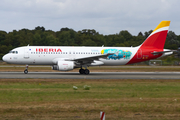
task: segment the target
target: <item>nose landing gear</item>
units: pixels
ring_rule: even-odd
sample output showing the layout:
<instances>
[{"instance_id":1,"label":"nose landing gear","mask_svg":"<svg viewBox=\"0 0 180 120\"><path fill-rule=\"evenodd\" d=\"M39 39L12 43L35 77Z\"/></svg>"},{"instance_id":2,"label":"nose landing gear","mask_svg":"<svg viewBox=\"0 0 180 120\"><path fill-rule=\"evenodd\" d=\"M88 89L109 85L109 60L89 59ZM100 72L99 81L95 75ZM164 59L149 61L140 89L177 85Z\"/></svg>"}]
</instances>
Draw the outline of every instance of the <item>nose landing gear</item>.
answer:
<instances>
[{"instance_id":1,"label":"nose landing gear","mask_svg":"<svg viewBox=\"0 0 180 120\"><path fill-rule=\"evenodd\" d=\"M28 65L26 65L26 67L24 71L24 74L28 74Z\"/></svg>"}]
</instances>

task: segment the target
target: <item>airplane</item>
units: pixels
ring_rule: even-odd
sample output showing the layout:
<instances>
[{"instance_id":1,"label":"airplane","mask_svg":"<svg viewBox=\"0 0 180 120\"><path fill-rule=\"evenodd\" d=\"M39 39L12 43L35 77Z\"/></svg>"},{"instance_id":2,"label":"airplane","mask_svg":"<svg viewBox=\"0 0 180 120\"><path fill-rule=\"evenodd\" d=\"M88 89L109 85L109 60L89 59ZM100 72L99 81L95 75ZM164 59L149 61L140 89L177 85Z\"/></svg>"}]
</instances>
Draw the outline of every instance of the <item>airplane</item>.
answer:
<instances>
[{"instance_id":1,"label":"airplane","mask_svg":"<svg viewBox=\"0 0 180 120\"><path fill-rule=\"evenodd\" d=\"M72 70L76 68L80 68L79 71L80 74L89 74L90 72L87 68L90 66L109 66L126 65L145 61L173 54L173 51L168 49L164 49L164 46L170 23L170 21L161 21L160 23L148 37L142 44L136 47L103 47L105 46L99 47L90 47L80 46L76 47L68 46L27 46L19 47L12 50L7 54L2 57L3 61L14 64L22 64L26 65L24 72L26 75L28 72L28 65L52 65L52 70L67 71Z\"/></svg>"}]
</instances>

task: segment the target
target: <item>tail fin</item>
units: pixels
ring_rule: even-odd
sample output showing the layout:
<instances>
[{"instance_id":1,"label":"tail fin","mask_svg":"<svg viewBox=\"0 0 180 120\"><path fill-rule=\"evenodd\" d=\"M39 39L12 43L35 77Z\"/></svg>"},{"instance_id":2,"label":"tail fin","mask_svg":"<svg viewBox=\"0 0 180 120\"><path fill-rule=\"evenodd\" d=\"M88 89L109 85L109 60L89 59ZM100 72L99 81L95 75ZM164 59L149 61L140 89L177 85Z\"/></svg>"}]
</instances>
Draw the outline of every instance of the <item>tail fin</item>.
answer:
<instances>
[{"instance_id":1,"label":"tail fin","mask_svg":"<svg viewBox=\"0 0 180 120\"><path fill-rule=\"evenodd\" d=\"M164 43L165 45L166 38L168 31L170 23L170 21L161 21L161 22L154 30L149 36L143 43L140 47L143 48L152 48L163 49L164 47Z\"/></svg>"}]
</instances>

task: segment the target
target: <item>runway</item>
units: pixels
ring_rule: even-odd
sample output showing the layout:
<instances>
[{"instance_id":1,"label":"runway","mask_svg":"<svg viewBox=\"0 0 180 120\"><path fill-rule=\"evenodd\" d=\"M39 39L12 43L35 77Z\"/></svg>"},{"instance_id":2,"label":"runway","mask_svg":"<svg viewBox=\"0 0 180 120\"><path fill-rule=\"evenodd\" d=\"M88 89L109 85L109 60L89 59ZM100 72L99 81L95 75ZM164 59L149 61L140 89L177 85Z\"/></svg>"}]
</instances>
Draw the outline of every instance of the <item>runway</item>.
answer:
<instances>
[{"instance_id":1,"label":"runway","mask_svg":"<svg viewBox=\"0 0 180 120\"><path fill-rule=\"evenodd\" d=\"M88 75L81 75L77 72L30 72L27 74L22 73L24 72L0 72L0 79L26 79L30 78L35 79L162 79L166 80L175 79L180 79L180 72L93 72Z\"/></svg>"}]
</instances>

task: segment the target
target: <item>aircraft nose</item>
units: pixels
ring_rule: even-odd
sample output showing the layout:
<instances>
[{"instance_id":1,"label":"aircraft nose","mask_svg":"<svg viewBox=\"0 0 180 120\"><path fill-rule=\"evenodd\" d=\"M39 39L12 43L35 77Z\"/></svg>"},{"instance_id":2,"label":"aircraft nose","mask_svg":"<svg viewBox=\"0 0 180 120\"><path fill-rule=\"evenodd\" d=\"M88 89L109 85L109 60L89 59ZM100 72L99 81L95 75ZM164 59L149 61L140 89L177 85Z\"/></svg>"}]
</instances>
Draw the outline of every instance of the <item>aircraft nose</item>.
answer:
<instances>
[{"instance_id":1,"label":"aircraft nose","mask_svg":"<svg viewBox=\"0 0 180 120\"><path fill-rule=\"evenodd\" d=\"M2 58L2 60L6 62L7 60L7 55L4 55Z\"/></svg>"}]
</instances>

